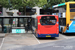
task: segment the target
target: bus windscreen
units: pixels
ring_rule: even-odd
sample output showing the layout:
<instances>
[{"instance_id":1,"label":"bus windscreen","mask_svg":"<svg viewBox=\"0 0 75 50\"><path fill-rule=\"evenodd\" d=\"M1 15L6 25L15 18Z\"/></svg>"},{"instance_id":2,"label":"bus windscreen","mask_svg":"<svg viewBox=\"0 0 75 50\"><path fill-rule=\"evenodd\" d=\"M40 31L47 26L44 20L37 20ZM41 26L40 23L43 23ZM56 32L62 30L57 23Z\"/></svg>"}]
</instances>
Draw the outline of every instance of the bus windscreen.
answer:
<instances>
[{"instance_id":1,"label":"bus windscreen","mask_svg":"<svg viewBox=\"0 0 75 50\"><path fill-rule=\"evenodd\" d=\"M41 25L55 25L56 24L56 20L55 16L42 16L40 20Z\"/></svg>"}]
</instances>

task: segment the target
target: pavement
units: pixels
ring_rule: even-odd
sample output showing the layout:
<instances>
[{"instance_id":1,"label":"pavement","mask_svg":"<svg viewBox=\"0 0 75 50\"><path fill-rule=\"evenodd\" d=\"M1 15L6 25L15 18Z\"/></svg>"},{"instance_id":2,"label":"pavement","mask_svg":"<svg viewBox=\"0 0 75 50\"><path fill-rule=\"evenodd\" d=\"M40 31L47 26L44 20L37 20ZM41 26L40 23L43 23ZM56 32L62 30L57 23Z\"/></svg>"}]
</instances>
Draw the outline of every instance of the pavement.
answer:
<instances>
[{"instance_id":1,"label":"pavement","mask_svg":"<svg viewBox=\"0 0 75 50\"><path fill-rule=\"evenodd\" d=\"M43 38L39 39L34 36L35 35L31 33L19 34L15 34L7 33L9 34L5 34L4 38L1 38L0 41L1 45L0 46L1 46L1 50L10 50L14 49L19 50L27 50L25 49L29 50L32 49L32 50L36 49L34 50L41 50L37 47L39 47L43 50L46 48L42 49L44 47L40 47L42 46L46 47L47 46L48 47L49 45L50 49L52 44L54 47L63 47L62 46L63 43L64 45L65 41L70 41L69 43L67 44L71 43L70 44L75 42L73 41L75 39L72 38L75 38L75 34L59 34L59 37L53 38ZM71 42L69 39L73 39L73 40L71 40ZM56 44L57 44L59 46L56 46ZM60 46L58 44L62 45ZM61 42L57 42L58 41L59 41ZM74 46L69 46L72 47ZM62 44L61 44L59 43L62 43ZM53 42L54 42L54 43L53 44Z\"/></svg>"},{"instance_id":2,"label":"pavement","mask_svg":"<svg viewBox=\"0 0 75 50\"><path fill-rule=\"evenodd\" d=\"M1 49L1 45L3 38L0 38L0 47Z\"/></svg>"},{"instance_id":3,"label":"pavement","mask_svg":"<svg viewBox=\"0 0 75 50\"><path fill-rule=\"evenodd\" d=\"M25 46L38 44L38 40L37 42L36 40L33 35L34 34L8 34L5 38L3 45L1 49L1 50L5 50L15 48L16 47L17 48L18 47Z\"/></svg>"},{"instance_id":4,"label":"pavement","mask_svg":"<svg viewBox=\"0 0 75 50\"><path fill-rule=\"evenodd\" d=\"M6 50L14 48L17 48L25 46L29 46L36 45L44 43L56 41L64 39L65 38L60 39L62 38L44 38L38 39L34 36L35 35L30 33L24 34L9 34L11 33L5 35L5 39L3 44L1 50Z\"/></svg>"},{"instance_id":5,"label":"pavement","mask_svg":"<svg viewBox=\"0 0 75 50\"><path fill-rule=\"evenodd\" d=\"M58 41L46 43L36 45L30 46L24 46L19 48L9 49L10 50L75 50L75 38L70 38L72 39L69 39Z\"/></svg>"},{"instance_id":6,"label":"pavement","mask_svg":"<svg viewBox=\"0 0 75 50\"><path fill-rule=\"evenodd\" d=\"M4 38L5 37L5 33L0 33L0 38Z\"/></svg>"}]
</instances>

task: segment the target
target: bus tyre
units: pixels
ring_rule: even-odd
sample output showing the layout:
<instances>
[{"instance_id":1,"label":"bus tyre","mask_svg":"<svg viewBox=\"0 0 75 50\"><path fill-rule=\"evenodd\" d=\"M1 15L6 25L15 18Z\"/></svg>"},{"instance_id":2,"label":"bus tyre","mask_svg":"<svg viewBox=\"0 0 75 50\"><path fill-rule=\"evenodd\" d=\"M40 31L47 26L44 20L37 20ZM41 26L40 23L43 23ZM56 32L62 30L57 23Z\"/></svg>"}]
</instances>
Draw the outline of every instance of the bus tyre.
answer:
<instances>
[{"instance_id":1,"label":"bus tyre","mask_svg":"<svg viewBox=\"0 0 75 50\"><path fill-rule=\"evenodd\" d=\"M61 32L63 35L63 28L61 28Z\"/></svg>"}]
</instances>

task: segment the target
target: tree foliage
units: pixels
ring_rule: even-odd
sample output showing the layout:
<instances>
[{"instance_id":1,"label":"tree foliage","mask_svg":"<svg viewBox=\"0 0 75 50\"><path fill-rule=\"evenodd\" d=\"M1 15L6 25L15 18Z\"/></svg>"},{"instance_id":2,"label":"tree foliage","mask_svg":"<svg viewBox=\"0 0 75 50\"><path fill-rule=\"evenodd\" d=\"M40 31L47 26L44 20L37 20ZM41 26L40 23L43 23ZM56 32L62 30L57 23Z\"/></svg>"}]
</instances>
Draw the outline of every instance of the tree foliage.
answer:
<instances>
[{"instance_id":1,"label":"tree foliage","mask_svg":"<svg viewBox=\"0 0 75 50\"><path fill-rule=\"evenodd\" d=\"M43 7L46 3L47 5L47 0L0 0L0 5L6 8L15 9L17 9L24 8L21 10L25 12L23 12L25 15L26 10L26 6L31 7L38 6Z\"/></svg>"},{"instance_id":2,"label":"tree foliage","mask_svg":"<svg viewBox=\"0 0 75 50\"><path fill-rule=\"evenodd\" d=\"M12 7L13 9L17 9L21 7L26 7L27 6L32 7L37 6L41 6L41 7L45 5L46 3L47 5L47 0L0 0L0 5L2 5L4 7L8 8Z\"/></svg>"},{"instance_id":3,"label":"tree foliage","mask_svg":"<svg viewBox=\"0 0 75 50\"><path fill-rule=\"evenodd\" d=\"M8 6L9 8L9 4L8 0L0 0L0 5L7 8Z\"/></svg>"}]
</instances>

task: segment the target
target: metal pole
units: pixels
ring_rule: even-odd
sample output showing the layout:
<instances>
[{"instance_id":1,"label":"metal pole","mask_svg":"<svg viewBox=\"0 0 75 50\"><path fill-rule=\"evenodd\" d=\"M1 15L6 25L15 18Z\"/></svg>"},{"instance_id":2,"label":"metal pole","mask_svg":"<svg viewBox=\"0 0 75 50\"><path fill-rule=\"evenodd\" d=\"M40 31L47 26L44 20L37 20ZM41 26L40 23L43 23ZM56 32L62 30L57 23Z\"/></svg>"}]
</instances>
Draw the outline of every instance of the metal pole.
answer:
<instances>
[{"instance_id":1,"label":"metal pole","mask_svg":"<svg viewBox=\"0 0 75 50\"><path fill-rule=\"evenodd\" d=\"M12 23L13 21L11 21L11 33L12 31ZM12 20L12 16L11 19Z\"/></svg>"},{"instance_id":2,"label":"metal pole","mask_svg":"<svg viewBox=\"0 0 75 50\"><path fill-rule=\"evenodd\" d=\"M3 23L3 17L2 19L2 23L1 21L2 29L2 34L4 32Z\"/></svg>"},{"instance_id":3,"label":"metal pole","mask_svg":"<svg viewBox=\"0 0 75 50\"><path fill-rule=\"evenodd\" d=\"M19 17L17 23L18 21L17 26L18 28L19 26Z\"/></svg>"}]
</instances>

